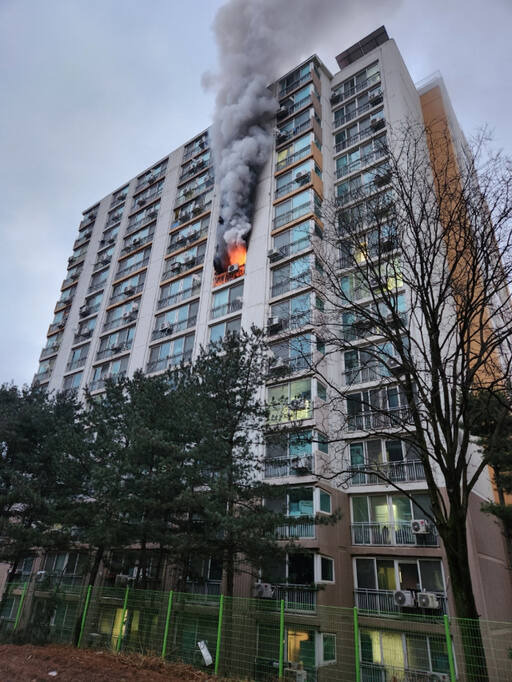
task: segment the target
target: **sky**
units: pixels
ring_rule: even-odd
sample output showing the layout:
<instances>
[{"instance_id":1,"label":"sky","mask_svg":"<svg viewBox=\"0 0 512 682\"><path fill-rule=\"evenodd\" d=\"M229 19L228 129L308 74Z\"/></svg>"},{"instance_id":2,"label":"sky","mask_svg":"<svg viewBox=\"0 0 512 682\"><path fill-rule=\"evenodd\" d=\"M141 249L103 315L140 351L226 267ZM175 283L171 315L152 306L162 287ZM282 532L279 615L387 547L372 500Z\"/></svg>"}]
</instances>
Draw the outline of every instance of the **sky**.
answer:
<instances>
[{"instance_id":1,"label":"sky","mask_svg":"<svg viewBox=\"0 0 512 682\"><path fill-rule=\"evenodd\" d=\"M224 0L0 0L0 293L3 324L0 329L0 382L29 383L33 377L72 249L82 211L211 124L215 95L201 86L203 72L216 70L217 51L211 22ZM512 25L512 0L392 0L373 3L372 10L347 12L341 0L328 32L305 54L301 44L275 77L315 51L332 72L338 71L334 56L384 23L397 44L415 83L440 70L461 126L468 137L486 123L493 133L493 144L512 156L511 89L512 49L508 34Z\"/></svg>"}]
</instances>

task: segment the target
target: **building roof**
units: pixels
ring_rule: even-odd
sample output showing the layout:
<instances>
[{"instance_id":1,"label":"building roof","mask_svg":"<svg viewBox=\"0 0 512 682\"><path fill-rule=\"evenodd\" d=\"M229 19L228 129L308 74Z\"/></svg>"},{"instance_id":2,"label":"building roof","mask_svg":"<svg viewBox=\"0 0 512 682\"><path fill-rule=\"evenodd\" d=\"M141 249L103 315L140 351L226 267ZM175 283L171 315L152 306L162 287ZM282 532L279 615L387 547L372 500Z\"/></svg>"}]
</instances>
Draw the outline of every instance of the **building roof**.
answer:
<instances>
[{"instance_id":1,"label":"building roof","mask_svg":"<svg viewBox=\"0 0 512 682\"><path fill-rule=\"evenodd\" d=\"M384 26L382 26L339 54L336 58L340 70L347 66L377 47L387 41L389 37Z\"/></svg>"}]
</instances>

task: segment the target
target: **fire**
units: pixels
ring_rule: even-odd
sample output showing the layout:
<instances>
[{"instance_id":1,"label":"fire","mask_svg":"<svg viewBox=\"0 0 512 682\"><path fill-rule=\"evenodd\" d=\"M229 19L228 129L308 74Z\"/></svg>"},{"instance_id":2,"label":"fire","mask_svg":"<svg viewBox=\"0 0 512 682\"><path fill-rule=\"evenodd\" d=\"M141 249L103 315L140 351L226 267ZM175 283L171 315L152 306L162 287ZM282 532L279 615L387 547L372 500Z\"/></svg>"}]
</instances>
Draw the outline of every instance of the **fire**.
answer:
<instances>
[{"instance_id":1,"label":"fire","mask_svg":"<svg viewBox=\"0 0 512 682\"><path fill-rule=\"evenodd\" d=\"M229 265L235 265L235 264L240 266L245 265L246 261L246 256L247 250L245 246L241 244L237 244L232 246L228 247L228 253Z\"/></svg>"}]
</instances>

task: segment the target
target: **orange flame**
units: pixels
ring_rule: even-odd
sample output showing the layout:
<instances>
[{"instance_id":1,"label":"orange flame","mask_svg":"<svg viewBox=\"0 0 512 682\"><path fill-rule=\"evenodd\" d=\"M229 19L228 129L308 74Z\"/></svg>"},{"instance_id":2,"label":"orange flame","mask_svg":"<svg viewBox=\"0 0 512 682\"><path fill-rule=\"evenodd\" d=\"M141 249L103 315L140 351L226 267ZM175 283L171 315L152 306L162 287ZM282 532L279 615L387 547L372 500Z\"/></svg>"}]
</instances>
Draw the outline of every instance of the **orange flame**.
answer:
<instances>
[{"instance_id":1,"label":"orange flame","mask_svg":"<svg viewBox=\"0 0 512 682\"><path fill-rule=\"evenodd\" d=\"M228 253L229 265L232 265L236 264L240 266L245 265L246 261L246 256L247 250L245 246L241 244L237 244L232 246L228 247Z\"/></svg>"}]
</instances>

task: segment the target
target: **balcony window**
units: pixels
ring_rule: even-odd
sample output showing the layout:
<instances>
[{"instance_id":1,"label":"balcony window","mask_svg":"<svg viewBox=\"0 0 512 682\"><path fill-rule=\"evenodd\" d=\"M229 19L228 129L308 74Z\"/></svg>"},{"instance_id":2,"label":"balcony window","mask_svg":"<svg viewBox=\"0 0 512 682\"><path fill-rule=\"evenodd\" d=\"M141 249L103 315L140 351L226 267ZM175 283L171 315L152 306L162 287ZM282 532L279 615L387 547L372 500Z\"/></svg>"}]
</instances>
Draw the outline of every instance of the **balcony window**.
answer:
<instances>
[{"instance_id":1,"label":"balcony window","mask_svg":"<svg viewBox=\"0 0 512 682\"><path fill-rule=\"evenodd\" d=\"M313 100L313 95L318 101L319 95L312 83L288 95L281 103L281 107L277 113L277 117L278 121L291 116L302 109L311 104Z\"/></svg>"},{"instance_id":2,"label":"balcony window","mask_svg":"<svg viewBox=\"0 0 512 682\"><path fill-rule=\"evenodd\" d=\"M310 332L292 337L271 345L270 349L273 355L273 364L271 367L271 374L278 373L281 369L295 372L312 368L312 358L313 336Z\"/></svg>"},{"instance_id":3,"label":"balcony window","mask_svg":"<svg viewBox=\"0 0 512 682\"><path fill-rule=\"evenodd\" d=\"M279 145L300 134L305 132L311 128L314 117L320 125L320 121L316 115L317 114L312 114L311 110L308 109L301 112L295 117L280 125L276 135L276 144Z\"/></svg>"},{"instance_id":4,"label":"balcony window","mask_svg":"<svg viewBox=\"0 0 512 682\"><path fill-rule=\"evenodd\" d=\"M380 630L362 627L360 631L360 644L362 680L390 680L395 679L417 681L431 679L448 679L450 671L448 655L445 638L438 635L409 632L400 632L388 630Z\"/></svg>"},{"instance_id":5,"label":"balcony window","mask_svg":"<svg viewBox=\"0 0 512 682\"><path fill-rule=\"evenodd\" d=\"M319 196L311 188L293 196L286 200L275 206L274 228L282 227L288 223L299 219L309 213L313 213L318 216L321 210L321 201Z\"/></svg>"},{"instance_id":6,"label":"balcony window","mask_svg":"<svg viewBox=\"0 0 512 682\"><path fill-rule=\"evenodd\" d=\"M103 359L112 355L127 351L131 348L135 331L135 326L132 326L101 338L96 359Z\"/></svg>"},{"instance_id":7,"label":"balcony window","mask_svg":"<svg viewBox=\"0 0 512 682\"><path fill-rule=\"evenodd\" d=\"M391 259L377 267L368 266L367 272L358 271L347 275L343 275L341 279L341 291L344 302L358 301L367 298L378 298L382 291L390 291L403 286L403 281L401 265L398 259Z\"/></svg>"},{"instance_id":8,"label":"balcony window","mask_svg":"<svg viewBox=\"0 0 512 682\"><path fill-rule=\"evenodd\" d=\"M437 546L438 542L436 529L428 519L432 514L430 498L427 494L413 494L413 502L406 495L395 494L391 495L381 495L355 496L351 497L352 517L352 541L354 545L368 545ZM423 527L426 532L414 533L411 524L412 519L426 521Z\"/></svg>"},{"instance_id":9,"label":"balcony window","mask_svg":"<svg viewBox=\"0 0 512 682\"><path fill-rule=\"evenodd\" d=\"M184 185L178 192L175 202L175 206L186 202L205 191L214 184L213 174L206 172L201 175L195 177Z\"/></svg>"},{"instance_id":10,"label":"balcony window","mask_svg":"<svg viewBox=\"0 0 512 682\"><path fill-rule=\"evenodd\" d=\"M183 165L181 174L178 182L183 182L188 178L198 173L210 165L211 155L209 150L207 150L196 158Z\"/></svg>"},{"instance_id":11,"label":"balcony window","mask_svg":"<svg viewBox=\"0 0 512 682\"><path fill-rule=\"evenodd\" d=\"M161 287L160 292L160 296L157 305L158 309L175 304L193 296L198 296L201 288L201 274L194 273L173 281Z\"/></svg>"},{"instance_id":12,"label":"balcony window","mask_svg":"<svg viewBox=\"0 0 512 682\"><path fill-rule=\"evenodd\" d=\"M383 94L380 85L380 83L347 103L336 110L334 116L334 121L333 126L336 128L363 114L375 106L382 103L383 99Z\"/></svg>"},{"instance_id":13,"label":"balcony window","mask_svg":"<svg viewBox=\"0 0 512 682\"><path fill-rule=\"evenodd\" d=\"M172 226L175 226L192 220L210 208L214 193L212 189L202 194L195 199L186 203L175 210L175 221Z\"/></svg>"},{"instance_id":14,"label":"balcony window","mask_svg":"<svg viewBox=\"0 0 512 682\"><path fill-rule=\"evenodd\" d=\"M68 553L51 553L46 555L44 559L43 568L45 573L44 582L48 585L80 585L84 579L87 568L88 559L87 554L81 554L77 552L70 552Z\"/></svg>"},{"instance_id":15,"label":"balcony window","mask_svg":"<svg viewBox=\"0 0 512 682\"><path fill-rule=\"evenodd\" d=\"M396 386L383 387L351 394L347 396L347 414L345 428L350 431L359 430L375 430L381 428L393 428L404 427L408 420L409 412L405 397L400 387Z\"/></svg>"},{"instance_id":16,"label":"balcony window","mask_svg":"<svg viewBox=\"0 0 512 682\"><path fill-rule=\"evenodd\" d=\"M184 247L188 244L194 242L208 234L209 216L205 216L201 220L193 222L180 230L172 233L168 250L170 252Z\"/></svg>"},{"instance_id":17,"label":"balcony window","mask_svg":"<svg viewBox=\"0 0 512 682\"><path fill-rule=\"evenodd\" d=\"M112 303L122 299L127 298L141 292L144 286L146 272L143 271L113 286L110 301Z\"/></svg>"},{"instance_id":18,"label":"balcony window","mask_svg":"<svg viewBox=\"0 0 512 682\"><path fill-rule=\"evenodd\" d=\"M182 363L190 360L194 343L194 334L191 334L151 347L149 359L146 369L147 373L166 370Z\"/></svg>"},{"instance_id":19,"label":"balcony window","mask_svg":"<svg viewBox=\"0 0 512 682\"><path fill-rule=\"evenodd\" d=\"M350 480L350 485L369 485L384 484L387 477L392 481L400 482L421 480L425 479L424 469L419 457L419 453L413 444L396 439L383 440L379 439L371 439L363 442L352 442L349 447L350 465L354 475ZM375 474L370 473L374 470Z\"/></svg>"},{"instance_id":20,"label":"balcony window","mask_svg":"<svg viewBox=\"0 0 512 682\"><path fill-rule=\"evenodd\" d=\"M126 186L114 193L113 198L112 196L111 206L113 206L122 202L125 201L127 195L129 190L129 186L127 184Z\"/></svg>"},{"instance_id":21,"label":"balcony window","mask_svg":"<svg viewBox=\"0 0 512 682\"><path fill-rule=\"evenodd\" d=\"M269 334L275 333L289 329L296 329L311 323L311 295L307 293L301 295L292 297L275 304L271 306L270 313L269 328L268 330Z\"/></svg>"},{"instance_id":22,"label":"balcony window","mask_svg":"<svg viewBox=\"0 0 512 682\"><path fill-rule=\"evenodd\" d=\"M163 178L155 184L153 184L143 191L138 193L133 199L131 210L135 210L139 207L141 207L148 203L153 201L160 196L162 192L165 179Z\"/></svg>"},{"instance_id":23,"label":"balcony window","mask_svg":"<svg viewBox=\"0 0 512 682\"><path fill-rule=\"evenodd\" d=\"M342 314L342 327L344 340L349 341L365 338L379 333L379 328L377 322L378 317L370 306L367 318L362 313L359 317L354 313L350 311ZM397 314L404 325L407 323L407 313L406 298L404 292L395 296L389 297L387 302L378 303L379 313L386 320L393 314Z\"/></svg>"},{"instance_id":24,"label":"balcony window","mask_svg":"<svg viewBox=\"0 0 512 682\"><path fill-rule=\"evenodd\" d=\"M63 381L62 388L65 391L73 391L79 389L83 376L83 372L81 371L76 373L66 376Z\"/></svg>"},{"instance_id":25,"label":"balcony window","mask_svg":"<svg viewBox=\"0 0 512 682\"><path fill-rule=\"evenodd\" d=\"M77 343L83 341L92 337L95 328L97 317L91 317L84 322L80 322L78 326L75 331L74 341L72 342Z\"/></svg>"},{"instance_id":26,"label":"balcony window","mask_svg":"<svg viewBox=\"0 0 512 682\"><path fill-rule=\"evenodd\" d=\"M107 216L106 227L113 225L120 222L122 218L123 214L123 208L125 208L121 205L109 211Z\"/></svg>"},{"instance_id":27,"label":"balcony window","mask_svg":"<svg viewBox=\"0 0 512 682\"><path fill-rule=\"evenodd\" d=\"M68 260L68 265L72 265L78 261L83 260L87 252L88 246L88 242L79 248L73 250L72 256Z\"/></svg>"},{"instance_id":28,"label":"balcony window","mask_svg":"<svg viewBox=\"0 0 512 682\"><path fill-rule=\"evenodd\" d=\"M214 293L212 299L211 318L213 319L232 313L240 311L243 304L243 293L244 285L243 282L223 289Z\"/></svg>"},{"instance_id":29,"label":"balcony window","mask_svg":"<svg viewBox=\"0 0 512 682\"><path fill-rule=\"evenodd\" d=\"M211 344L219 342L226 336L231 333L239 333L241 326L241 317L236 317L217 324L211 325L209 329L209 339Z\"/></svg>"},{"instance_id":30,"label":"balcony window","mask_svg":"<svg viewBox=\"0 0 512 682\"><path fill-rule=\"evenodd\" d=\"M297 190L306 185L312 182L312 174L315 173L318 178L322 178L322 172L312 159L309 159L295 167L291 170L280 175L276 179L276 185L275 198L277 199Z\"/></svg>"},{"instance_id":31,"label":"balcony window","mask_svg":"<svg viewBox=\"0 0 512 682\"><path fill-rule=\"evenodd\" d=\"M130 256L119 262L119 268L116 274L116 279L131 272L138 270L146 266L149 262L151 247L148 247Z\"/></svg>"},{"instance_id":32,"label":"balcony window","mask_svg":"<svg viewBox=\"0 0 512 682\"><path fill-rule=\"evenodd\" d=\"M203 263L206 250L206 243L204 242L197 245L170 257L166 262L163 278L166 278L176 276L182 272L197 266Z\"/></svg>"},{"instance_id":33,"label":"balcony window","mask_svg":"<svg viewBox=\"0 0 512 682\"><path fill-rule=\"evenodd\" d=\"M315 224L313 220L308 220L281 232L273 237L273 249L278 253L271 256L269 253L269 258L272 264L278 261L282 258L291 256L311 246L311 237L315 230Z\"/></svg>"},{"instance_id":34,"label":"balcony window","mask_svg":"<svg viewBox=\"0 0 512 682\"><path fill-rule=\"evenodd\" d=\"M396 350L392 343L384 343L378 345L365 348L355 348L344 353L344 383L347 385L377 381L393 376L393 370L399 366L399 361ZM407 343L407 339L403 338L405 346Z\"/></svg>"},{"instance_id":35,"label":"balcony window","mask_svg":"<svg viewBox=\"0 0 512 682\"><path fill-rule=\"evenodd\" d=\"M312 153L312 145L314 141L319 149L321 145L316 139L315 135L311 132L297 139L287 146L277 152L277 156L276 171L280 171L292 164L304 159Z\"/></svg>"},{"instance_id":36,"label":"balcony window","mask_svg":"<svg viewBox=\"0 0 512 682\"><path fill-rule=\"evenodd\" d=\"M209 596L220 596L222 579L222 561L214 556L207 559L194 558L189 563L185 589L187 593L201 594Z\"/></svg>"},{"instance_id":37,"label":"balcony window","mask_svg":"<svg viewBox=\"0 0 512 682\"><path fill-rule=\"evenodd\" d=\"M149 224L137 230L126 235L124 239L124 245L122 251L124 253L139 247L151 240L155 230L154 224Z\"/></svg>"},{"instance_id":38,"label":"balcony window","mask_svg":"<svg viewBox=\"0 0 512 682\"><path fill-rule=\"evenodd\" d=\"M183 162L192 157L202 152L208 148L209 141L208 136L208 131L199 136L194 140L186 145L185 146L184 151Z\"/></svg>"},{"instance_id":39,"label":"balcony window","mask_svg":"<svg viewBox=\"0 0 512 682\"><path fill-rule=\"evenodd\" d=\"M277 423L295 420L308 419L313 416L312 392L311 387L311 378L297 380L271 387L267 389L268 401L270 409L269 420L272 423Z\"/></svg>"},{"instance_id":40,"label":"balcony window","mask_svg":"<svg viewBox=\"0 0 512 682\"><path fill-rule=\"evenodd\" d=\"M59 349L63 334L59 333L48 338L48 339L46 344L42 350L40 359L42 360L48 357L57 353Z\"/></svg>"},{"instance_id":41,"label":"balcony window","mask_svg":"<svg viewBox=\"0 0 512 682\"><path fill-rule=\"evenodd\" d=\"M196 301L191 303L172 309L163 314L159 315L155 318L155 326L152 335L152 339L156 339L183 331L192 327L196 324L199 303Z\"/></svg>"},{"instance_id":42,"label":"balcony window","mask_svg":"<svg viewBox=\"0 0 512 682\"><path fill-rule=\"evenodd\" d=\"M335 152L338 153L363 141L372 136L384 126L385 122L383 109L381 109L350 124L344 128L335 135Z\"/></svg>"},{"instance_id":43,"label":"balcony window","mask_svg":"<svg viewBox=\"0 0 512 682\"><path fill-rule=\"evenodd\" d=\"M98 258L93 267L93 271L97 270L97 269L105 267L109 265L111 261L112 255L114 251L114 246L110 246L103 250L98 254Z\"/></svg>"},{"instance_id":44,"label":"balcony window","mask_svg":"<svg viewBox=\"0 0 512 682\"><path fill-rule=\"evenodd\" d=\"M108 362L98 366L93 369L92 378L89 388L91 391L103 389L108 378L114 380L123 377L126 373L128 365L128 356Z\"/></svg>"},{"instance_id":45,"label":"balcony window","mask_svg":"<svg viewBox=\"0 0 512 682\"><path fill-rule=\"evenodd\" d=\"M103 326L102 331L105 331L128 324L137 318L138 310L138 303L131 301L126 303L108 311L107 312Z\"/></svg>"},{"instance_id":46,"label":"balcony window","mask_svg":"<svg viewBox=\"0 0 512 682\"><path fill-rule=\"evenodd\" d=\"M89 342L71 351L66 367L66 371L77 369L85 365L90 347Z\"/></svg>"},{"instance_id":47,"label":"balcony window","mask_svg":"<svg viewBox=\"0 0 512 682\"><path fill-rule=\"evenodd\" d=\"M269 478L301 475L314 472L313 441L316 437L311 429L306 429L297 433L289 434L288 437L269 437L266 444L265 455L265 478Z\"/></svg>"},{"instance_id":48,"label":"balcony window","mask_svg":"<svg viewBox=\"0 0 512 682\"><path fill-rule=\"evenodd\" d=\"M156 202L131 216L130 216L127 227L127 232L132 232L147 222L156 220L158 215L158 211L160 206L160 202Z\"/></svg>"},{"instance_id":49,"label":"balcony window","mask_svg":"<svg viewBox=\"0 0 512 682\"><path fill-rule=\"evenodd\" d=\"M272 296L277 296L302 287L309 285L311 276L310 264L310 256L302 256L280 267L276 268L272 271L272 285L271 292Z\"/></svg>"},{"instance_id":50,"label":"balcony window","mask_svg":"<svg viewBox=\"0 0 512 682\"><path fill-rule=\"evenodd\" d=\"M337 185L336 189L337 205L340 206L351 201L356 201L378 191L382 187L391 181L391 174L389 166L386 162L365 171L360 175L354 175L349 179Z\"/></svg>"},{"instance_id":51,"label":"balcony window","mask_svg":"<svg viewBox=\"0 0 512 682\"><path fill-rule=\"evenodd\" d=\"M339 179L344 176L357 171L367 165L377 160L386 154L386 135L381 136L370 140L352 151L341 156L336 159L336 175Z\"/></svg>"},{"instance_id":52,"label":"balcony window","mask_svg":"<svg viewBox=\"0 0 512 682\"><path fill-rule=\"evenodd\" d=\"M99 243L99 248L101 249L107 246L111 246L115 244L119 231L119 226L118 226L105 231L104 232L102 238Z\"/></svg>"},{"instance_id":53,"label":"balcony window","mask_svg":"<svg viewBox=\"0 0 512 682\"><path fill-rule=\"evenodd\" d=\"M49 379L55 363L55 358L51 358L40 362L37 372L33 380L37 383L48 381Z\"/></svg>"},{"instance_id":54,"label":"balcony window","mask_svg":"<svg viewBox=\"0 0 512 682\"><path fill-rule=\"evenodd\" d=\"M308 63L300 67L279 81L279 97L280 97L295 89L311 78L312 64L313 63L309 62Z\"/></svg>"},{"instance_id":55,"label":"balcony window","mask_svg":"<svg viewBox=\"0 0 512 682\"><path fill-rule=\"evenodd\" d=\"M136 190L140 189L141 187L149 185L156 181L163 173L165 173L167 167L168 159L166 158L150 169L138 177L137 181Z\"/></svg>"},{"instance_id":56,"label":"balcony window","mask_svg":"<svg viewBox=\"0 0 512 682\"><path fill-rule=\"evenodd\" d=\"M88 288L88 292L92 292L104 287L109 275L109 270L105 269L92 275Z\"/></svg>"},{"instance_id":57,"label":"balcony window","mask_svg":"<svg viewBox=\"0 0 512 682\"><path fill-rule=\"evenodd\" d=\"M333 93L333 96L330 101L335 105L334 97L335 95L339 96L339 102L371 86L380 81L379 65L377 61L375 63L367 67L353 76L345 80L341 85L337 86Z\"/></svg>"},{"instance_id":58,"label":"balcony window","mask_svg":"<svg viewBox=\"0 0 512 682\"><path fill-rule=\"evenodd\" d=\"M379 612L400 612L400 607L395 604L393 596L396 589L411 592L414 596L423 591L434 593L438 599L439 607L434 609L424 609L429 613L446 613L447 600L442 566L440 560L420 559L409 557L401 559L375 558L355 558L356 600L356 605L363 610ZM406 611L419 612L419 607L416 605L405 607Z\"/></svg>"}]
</instances>

